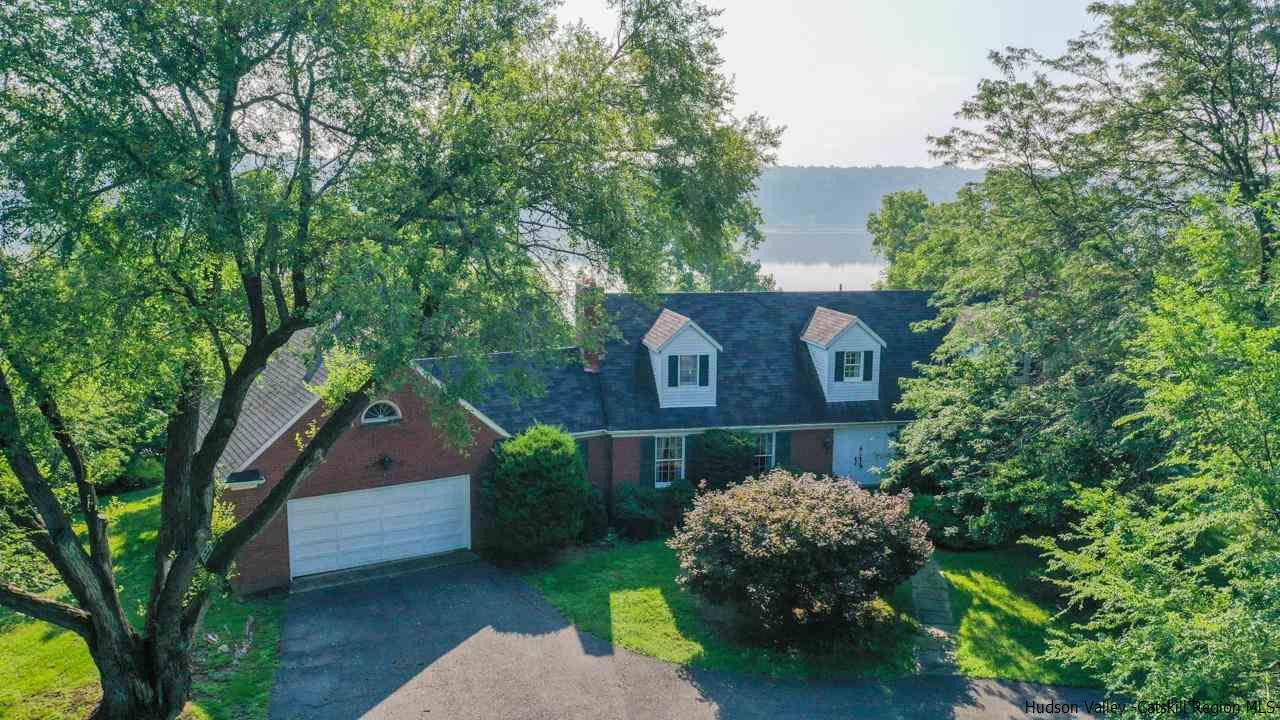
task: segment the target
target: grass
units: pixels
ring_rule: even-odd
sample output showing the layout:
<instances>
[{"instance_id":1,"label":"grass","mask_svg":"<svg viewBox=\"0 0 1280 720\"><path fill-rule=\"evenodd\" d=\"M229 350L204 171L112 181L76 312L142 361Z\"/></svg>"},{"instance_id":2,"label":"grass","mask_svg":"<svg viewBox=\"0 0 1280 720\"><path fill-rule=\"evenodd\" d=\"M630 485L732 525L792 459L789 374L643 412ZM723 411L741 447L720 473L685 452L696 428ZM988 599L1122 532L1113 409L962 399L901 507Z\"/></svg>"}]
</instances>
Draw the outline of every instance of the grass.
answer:
<instances>
[{"instance_id":1,"label":"grass","mask_svg":"<svg viewBox=\"0 0 1280 720\"><path fill-rule=\"evenodd\" d=\"M218 597L209 610L197 645L195 694L183 716L195 720L251 720L265 716L275 671L283 605L266 599L242 603L230 597ZM4 683L0 684L0 717L12 720L59 720L86 717L100 696L97 673L83 641L74 633L0 609L0 667L6 668ZM148 489L120 495L107 508L111 521L113 557L124 604L139 627L152 573L153 546L159 523L159 489Z\"/></svg>"},{"instance_id":2,"label":"grass","mask_svg":"<svg viewBox=\"0 0 1280 720\"><path fill-rule=\"evenodd\" d=\"M949 598L958 626L956 657L961 672L971 677L1016 680L1050 684L1092 686L1097 683L1083 672L1043 658L1049 630L1064 621L1055 619L1056 608L1040 579L1042 565L1034 549L1019 546L1007 549L969 552L937 551L935 557L950 588Z\"/></svg>"},{"instance_id":3,"label":"grass","mask_svg":"<svg viewBox=\"0 0 1280 720\"><path fill-rule=\"evenodd\" d=\"M766 647L747 642L729 630L725 622L711 619L718 614L675 583L678 566L674 553L661 540L622 544L612 549L588 551L530 575L529 579L573 624L618 646L681 665L766 675L784 679L906 675L916 667L912 651L917 625L909 616L909 592L904 585L889 602L880 604L878 623L869 634L823 649Z\"/></svg>"}]
</instances>

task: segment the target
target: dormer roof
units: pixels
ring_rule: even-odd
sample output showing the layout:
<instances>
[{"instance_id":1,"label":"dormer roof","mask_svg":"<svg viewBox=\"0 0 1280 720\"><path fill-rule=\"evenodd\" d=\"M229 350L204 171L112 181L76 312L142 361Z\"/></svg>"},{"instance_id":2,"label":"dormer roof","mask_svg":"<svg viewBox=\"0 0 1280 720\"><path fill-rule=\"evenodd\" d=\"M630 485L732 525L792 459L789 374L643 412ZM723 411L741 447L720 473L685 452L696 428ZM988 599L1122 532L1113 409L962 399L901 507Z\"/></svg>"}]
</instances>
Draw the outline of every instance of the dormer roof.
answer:
<instances>
[{"instance_id":1,"label":"dormer roof","mask_svg":"<svg viewBox=\"0 0 1280 720\"><path fill-rule=\"evenodd\" d=\"M813 344L825 349L830 346L833 341L853 326L859 326L883 347L887 345L884 340L856 316L818 305L814 310L800 338L808 343Z\"/></svg>"},{"instance_id":2,"label":"dormer roof","mask_svg":"<svg viewBox=\"0 0 1280 720\"><path fill-rule=\"evenodd\" d=\"M642 339L643 345L654 352L661 352L672 339L682 330L686 327L690 327L697 332L719 351L723 350L719 343L689 318L664 307L659 315Z\"/></svg>"}]
</instances>

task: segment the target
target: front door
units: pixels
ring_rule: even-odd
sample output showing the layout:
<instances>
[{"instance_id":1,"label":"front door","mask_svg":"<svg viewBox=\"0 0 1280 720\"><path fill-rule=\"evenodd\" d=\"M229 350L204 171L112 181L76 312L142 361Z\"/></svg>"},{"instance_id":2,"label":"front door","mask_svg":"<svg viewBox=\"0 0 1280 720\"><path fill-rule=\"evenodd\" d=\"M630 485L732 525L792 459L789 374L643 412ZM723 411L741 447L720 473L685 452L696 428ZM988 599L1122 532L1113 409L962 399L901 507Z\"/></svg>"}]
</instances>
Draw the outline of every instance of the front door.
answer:
<instances>
[{"instance_id":1,"label":"front door","mask_svg":"<svg viewBox=\"0 0 1280 720\"><path fill-rule=\"evenodd\" d=\"M890 459L889 438L892 426L866 426L864 427L838 428L834 432L833 463L833 473L838 476L851 478L860 485L872 487L878 486Z\"/></svg>"}]
</instances>

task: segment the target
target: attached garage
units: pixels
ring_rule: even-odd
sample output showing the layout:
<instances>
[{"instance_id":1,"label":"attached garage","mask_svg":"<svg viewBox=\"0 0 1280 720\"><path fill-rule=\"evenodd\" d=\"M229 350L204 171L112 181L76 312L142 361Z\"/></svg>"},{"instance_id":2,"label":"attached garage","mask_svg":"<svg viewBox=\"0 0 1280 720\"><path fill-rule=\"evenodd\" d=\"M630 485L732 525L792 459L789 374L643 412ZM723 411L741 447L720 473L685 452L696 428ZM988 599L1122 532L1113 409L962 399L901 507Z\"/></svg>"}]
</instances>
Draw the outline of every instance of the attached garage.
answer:
<instances>
[{"instance_id":1,"label":"attached garage","mask_svg":"<svg viewBox=\"0 0 1280 720\"><path fill-rule=\"evenodd\" d=\"M462 475L453 477L288 500L287 512L290 576L296 577L469 548L471 544L470 477Z\"/></svg>"}]
</instances>

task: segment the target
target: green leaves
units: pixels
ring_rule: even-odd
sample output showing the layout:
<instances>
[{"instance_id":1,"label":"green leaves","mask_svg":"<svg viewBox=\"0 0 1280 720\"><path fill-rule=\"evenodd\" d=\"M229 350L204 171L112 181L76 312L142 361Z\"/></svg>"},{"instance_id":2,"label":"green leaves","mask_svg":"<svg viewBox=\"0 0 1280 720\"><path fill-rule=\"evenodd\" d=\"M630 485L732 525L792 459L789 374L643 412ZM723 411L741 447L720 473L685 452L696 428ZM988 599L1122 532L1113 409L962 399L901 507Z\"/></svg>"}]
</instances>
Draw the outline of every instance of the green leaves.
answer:
<instances>
[{"instance_id":1,"label":"green leaves","mask_svg":"<svg viewBox=\"0 0 1280 720\"><path fill-rule=\"evenodd\" d=\"M171 623L144 642L163 662L126 655L119 687L146 687L154 681L127 667L178 667L208 586L192 587L193 552L206 550L208 529L223 530L206 493L225 471L216 464L240 420L245 395L275 353L300 353L309 365L327 357L326 409L273 494L218 539L206 567L224 573L236 551L265 525L350 421L363 395L410 383L434 404L433 420L462 442L469 428L456 402L494 378L483 359L490 351L558 348L572 341L563 292L579 272L641 294L678 285L749 286L761 283L744 254L759 237L751 192L778 134L760 119L733 120L729 82L721 75L710 11L686 0L623 3L623 30L614 41L554 25L552 3L541 0L265 1L16 0L0 9L0 306L0 367L22 366L15 381L18 407L0 408L0 418L41 461L24 463L24 488L62 481L66 465L37 403L56 398L92 475L108 475L131 445L168 427L164 514L151 610ZM424 356L456 356L462 370L443 390L417 378L409 363ZM114 588L109 561L94 568L62 561L70 587ZM83 608L104 618L95 638L133 638L106 595ZM510 388L534 389L537 367L513 367ZM122 706L99 714L116 718L168 713ZM186 687L146 694L180 703ZM206 423L182 423L200 406ZM66 541L57 553L75 555L79 545Z\"/></svg>"}]
</instances>

